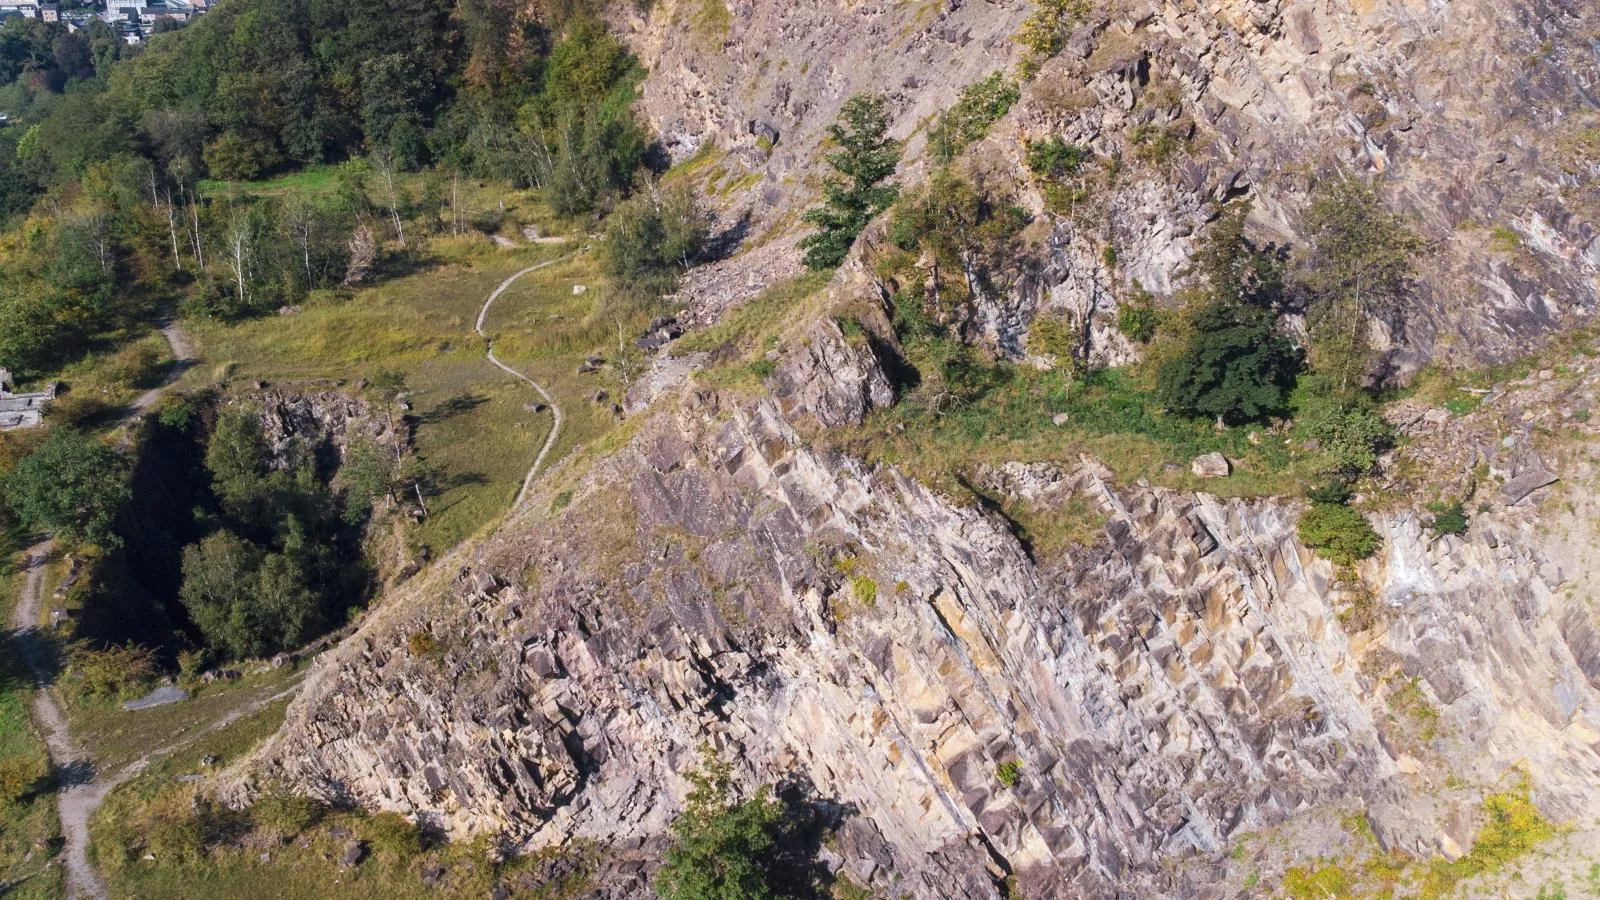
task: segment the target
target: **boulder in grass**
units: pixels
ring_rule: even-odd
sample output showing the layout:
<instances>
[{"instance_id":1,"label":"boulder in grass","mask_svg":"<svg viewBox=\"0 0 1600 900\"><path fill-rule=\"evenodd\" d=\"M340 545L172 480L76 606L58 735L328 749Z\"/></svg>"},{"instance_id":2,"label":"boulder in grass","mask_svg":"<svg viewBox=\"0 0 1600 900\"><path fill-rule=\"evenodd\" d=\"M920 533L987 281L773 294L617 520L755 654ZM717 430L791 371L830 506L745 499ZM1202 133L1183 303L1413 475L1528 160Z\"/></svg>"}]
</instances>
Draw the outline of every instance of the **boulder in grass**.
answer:
<instances>
[{"instance_id":1,"label":"boulder in grass","mask_svg":"<svg viewBox=\"0 0 1600 900\"><path fill-rule=\"evenodd\" d=\"M1231 473L1231 465L1225 456L1219 452L1213 452L1195 458L1191 464L1191 471L1196 477L1205 478L1217 478L1228 477Z\"/></svg>"}]
</instances>

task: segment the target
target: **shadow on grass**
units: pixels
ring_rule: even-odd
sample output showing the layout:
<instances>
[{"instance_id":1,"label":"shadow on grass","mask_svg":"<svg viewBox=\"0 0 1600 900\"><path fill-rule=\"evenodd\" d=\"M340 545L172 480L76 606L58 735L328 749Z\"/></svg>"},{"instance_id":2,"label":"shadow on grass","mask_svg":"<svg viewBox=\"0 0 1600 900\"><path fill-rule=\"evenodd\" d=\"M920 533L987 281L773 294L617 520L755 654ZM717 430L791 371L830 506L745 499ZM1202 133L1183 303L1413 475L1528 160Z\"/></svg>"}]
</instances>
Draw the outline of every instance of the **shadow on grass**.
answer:
<instances>
[{"instance_id":1,"label":"shadow on grass","mask_svg":"<svg viewBox=\"0 0 1600 900\"><path fill-rule=\"evenodd\" d=\"M446 399L429 411L418 416L417 420L420 424L429 425L439 424L457 416L467 413L488 402L488 397L467 393L461 393Z\"/></svg>"},{"instance_id":2,"label":"shadow on grass","mask_svg":"<svg viewBox=\"0 0 1600 900\"><path fill-rule=\"evenodd\" d=\"M483 473L477 472L457 472L439 479L437 483L438 493L470 486L481 486L491 483L491 479Z\"/></svg>"},{"instance_id":3,"label":"shadow on grass","mask_svg":"<svg viewBox=\"0 0 1600 900\"><path fill-rule=\"evenodd\" d=\"M435 254L423 251L415 252L408 251L384 254L363 284L369 286L423 272L436 267L442 263L442 259Z\"/></svg>"}]
</instances>

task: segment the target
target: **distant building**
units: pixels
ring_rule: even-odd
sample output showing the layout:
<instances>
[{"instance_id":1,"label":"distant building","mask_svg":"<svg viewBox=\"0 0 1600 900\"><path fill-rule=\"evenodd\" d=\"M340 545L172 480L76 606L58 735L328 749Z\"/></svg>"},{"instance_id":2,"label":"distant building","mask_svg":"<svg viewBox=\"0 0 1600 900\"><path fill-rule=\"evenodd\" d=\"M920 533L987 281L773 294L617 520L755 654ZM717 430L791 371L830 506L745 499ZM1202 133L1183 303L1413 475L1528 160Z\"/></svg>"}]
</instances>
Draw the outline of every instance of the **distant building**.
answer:
<instances>
[{"instance_id":1,"label":"distant building","mask_svg":"<svg viewBox=\"0 0 1600 900\"><path fill-rule=\"evenodd\" d=\"M40 18L40 0L0 0L0 19L16 17Z\"/></svg>"},{"instance_id":2,"label":"distant building","mask_svg":"<svg viewBox=\"0 0 1600 900\"><path fill-rule=\"evenodd\" d=\"M51 23L55 23L61 20L59 5L53 2L47 2L40 5L40 17L44 22Z\"/></svg>"}]
</instances>

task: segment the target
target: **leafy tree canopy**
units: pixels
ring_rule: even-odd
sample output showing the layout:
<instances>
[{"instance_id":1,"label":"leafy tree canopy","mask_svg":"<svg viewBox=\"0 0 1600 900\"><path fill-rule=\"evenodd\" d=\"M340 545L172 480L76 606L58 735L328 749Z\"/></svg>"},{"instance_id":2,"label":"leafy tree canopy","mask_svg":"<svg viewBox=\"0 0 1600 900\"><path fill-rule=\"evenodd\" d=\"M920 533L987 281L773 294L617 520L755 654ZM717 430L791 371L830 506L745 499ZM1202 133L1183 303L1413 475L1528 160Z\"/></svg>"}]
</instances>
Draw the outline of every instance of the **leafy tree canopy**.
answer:
<instances>
[{"instance_id":1,"label":"leafy tree canopy","mask_svg":"<svg viewBox=\"0 0 1600 900\"><path fill-rule=\"evenodd\" d=\"M46 530L59 538L86 541L105 547L121 546L113 527L117 514L130 497L126 465L122 457L81 432L58 427L1 482L5 501L26 526Z\"/></svg>"}]
</instances>

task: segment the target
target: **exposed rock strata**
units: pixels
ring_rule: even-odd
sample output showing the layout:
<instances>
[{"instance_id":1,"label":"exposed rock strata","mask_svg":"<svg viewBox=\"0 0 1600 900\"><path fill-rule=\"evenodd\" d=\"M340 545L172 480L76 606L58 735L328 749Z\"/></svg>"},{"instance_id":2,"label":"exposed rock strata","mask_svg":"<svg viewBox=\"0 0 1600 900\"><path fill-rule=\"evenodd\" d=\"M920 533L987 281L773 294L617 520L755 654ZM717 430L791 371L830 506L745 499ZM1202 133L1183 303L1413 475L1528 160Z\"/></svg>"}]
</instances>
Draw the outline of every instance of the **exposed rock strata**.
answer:
<instances>
[{"instance_id":1,"label":"exposed rock strata","mask_svg":"<svg viewBox=\"0 0 1600 900\"><path fill-rule=\"evenodd\" d=\"M1406 375L1436 356L1500 360L1525 352L1549 331L1591 319L1600 300L1600 59L1595 48L1600 10L1583 0L1329 3L1324 0L1126 1L1092 5L1093 13L973 156L1013 181L1033 212L1044 213L1043 199L1020 163L1025 141L1057 136L1123 162L1109 185L1095 187L1076 213L1059 219L1031 255L1026 273L979 309L979 327L998 351L1020 358L1031 319L1041 310L1065 313L1089 324L1096 361L1118 363L1138 352L1114 332L1115 310L1139 285L1163 298L1174 291L1215 202L1243 195L1256 199L1255 231L1261 240L1300 244L1299 222L1313 174L1339 172L1380 180L1391 204L1411 219L1425 243L1416 297L1402 308L1379 311L1376 332L1391 374ZM922 176L923 123L953 102L962 87L1019 59L1012 36L1030 6L1010 0L919 5L877 0L845 5L819 0L775 4L740 0L725 36L681 27L682 4L657 4L653 15L623 22L649 71L641 108L680 159L712 144L727 152L716 168L726 225L755 249L692 274L685 288L689 322L702 323L798 268L795 213L812 202L825 128L852 92L885 91L895 113L894 134L909 140L901 181L912 185ZM1136 129L1175 130L1190 140L1168 159L1147 159L1133 140Z\"/></svg>"},{"instance_id":2,"label":"exposed rock strata","mask_svg":"<svg viewBox=\"0 0 1600 900\"><path fill-rule=\"evenodd\" d=\"M1585 603L1560 591L1568 576L1541 553L1529 509L1475 525L1468 538L1431 539L1411 514L1379 519L1386 555L1361 573L1373 595L1353 592L1295 542L1292 503L1227 501L1142 487L1113 488L1097 465L1003 467L997 484L1023 499L1086 495L1107 518L1096 544L1036 562L995 514L954 504L900 475L809 451L771 398L732 404L691 386L674 413L652 417L629 446L588 473L560 515L541 497L462 565L385 610L320 663L260 773L324 795L415 813L457 834L498 831L535 848L589 840L646 855L680 806L701 745L717 746L750 786L796 778L847 812L832 852L847 875L891 895L996 897L1008 872L1037 897L1198 892L1230 838L1320 804L1364 805L1385 845L1422 855L1471 837L1415 776L1424 766L1488 784L1518 762L1532 768L1540 804L1561 819L1600 813L1591 785L1600 772L1600 634ZM1444 714L1442 736L1420 743L1391 712L1387 698L1410 679ZM444 653L414 656L409 637L427 631ZM1022 780L1004 789L995 773L1002 763L1020 762ZM850 366L812 367L822 382ZM864 604L859 579L872 579L875 599ZM860 396L848 376L836 396ZM844 357L824 346L804 358Z\"/></svg>"}]
</instances>

